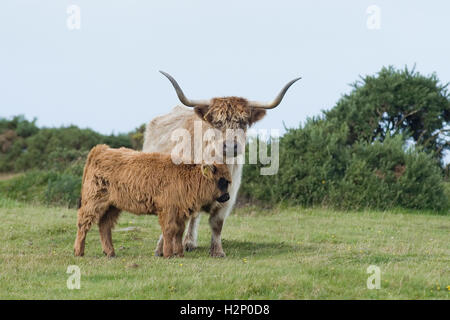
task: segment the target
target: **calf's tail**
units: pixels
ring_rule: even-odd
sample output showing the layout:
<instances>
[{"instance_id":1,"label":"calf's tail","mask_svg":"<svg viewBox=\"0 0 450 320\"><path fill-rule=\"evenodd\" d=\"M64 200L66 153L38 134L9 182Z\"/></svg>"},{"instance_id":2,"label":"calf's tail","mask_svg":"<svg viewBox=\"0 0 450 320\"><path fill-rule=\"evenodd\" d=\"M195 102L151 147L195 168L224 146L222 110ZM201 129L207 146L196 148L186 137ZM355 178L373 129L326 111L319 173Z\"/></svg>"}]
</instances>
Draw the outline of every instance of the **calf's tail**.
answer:
<instances>
[{"instance_id":1,"label":"calf's tail","mask_svg":"<svg viewBox=\"0 0 450 320\"><path fill-rule=\"evenodd\" d=\"M99 144L92 148L87 157L87 159L84 167L82 181L82 190L84 185L88 169L92 163L93 159L98 155L105 150L109 148L109 146L104 144ZM81 195L78 200L78 210L81 206L82 198L81 199Z\"/></svg>"}]
</instances>

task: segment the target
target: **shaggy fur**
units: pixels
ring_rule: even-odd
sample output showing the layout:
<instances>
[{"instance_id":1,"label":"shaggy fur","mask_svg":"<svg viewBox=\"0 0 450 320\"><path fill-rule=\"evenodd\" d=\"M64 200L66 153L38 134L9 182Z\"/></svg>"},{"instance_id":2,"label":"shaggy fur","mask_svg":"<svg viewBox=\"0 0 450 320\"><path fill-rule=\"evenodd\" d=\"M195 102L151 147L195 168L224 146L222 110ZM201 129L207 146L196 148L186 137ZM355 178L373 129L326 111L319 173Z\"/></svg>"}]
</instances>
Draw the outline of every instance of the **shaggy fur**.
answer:
<instances>
[{"instance_id":1,"label":"shaggy fur","mask_svg":"<svg viewBox=\"0 0 450 320\"><path fill-rule=\"evenodd\" d=\"M122 209L138 215L147 214L157 214L162 229L164 242L163 253L164 257L169 257L175 255L183 256L182 236L184 231L186 220L202 209L218 201L226 202L229 197L228 192L228 186L231 181L231 176L226 165L217 164L209 166L189 164L175 165L169 155L138 152L127 148L112 149L105 145L98 145L91 150L88 156L83 175L81 195L81 205L79 209L77 222L78 230L74 250L76 256L82 256L84 252L86 234L93 223L98 223L103 251L109 257L115 256L111 233Z\"/></svg>"},{"instance_id":2,"label":"shaggy fur","mask_svg":"<svg viewBox=\"0 0 450 320\"><path fill-rule=\"evenodd\" d=\"M266 110L251 108L248 106L248 102L245 98L237 97L223 97L221 98L213 98L211 101L211 105L207 106L201 106L195 107L195 111L198 116L207 122L213 127L219 129L240 129L245 130L254 123L263 118L266 114Z\"/></svg>"},{"instance_id":3,"label":"shaggy fur","mask_svg":"<svg viewBox=\"0 0 450 320\"><path fill-rule=\"evenodd\" d=\"M171 135L174 130L181 128L187 129L192 137L190 141L192 153L187 162L193 162L195 145L194 138L194 121L203 120L203 132L209 129L221 130L224 137L227 129L241 129L243 135L236 138L238 146L237 150L243 152L246 138L245 133L250 126L263 118L266 114L266 110L249 107L247 99L239 97L221 97L212 99L210 106L198 106L192 109L182 106L177 106L168 114L155 118L147 125L144 140L143 152L156 152L171 153L177 142L171 140ZM209 222L212 231L210 254L214 257L224 257L225 254L222 247L221 238L222 227L226 218L232 210L240 184L243 164L232 163L227 165L233 180L233 184L230 189L230 200L222 205L215 203L203 211L210 213ZM197 232L199 221L199 215L193 215L190 220L184 243L185 249L189 251L196 248ZM157 253L163 251L163 237L161 236L156 249ZM202 145L202 149L206 149L207 145Z\"/></svg>"},{"instance_id":4,"label":"shaggy fur","mask_svg":"<svg viewBox=\"0 0 450 320\"><path fill-rule=\"evenodd\" d=\"M231 154L234 158L241 159L245 149L246 132L247 128L264 117L267 109L272 109L278 106L290 86L301 78L297 78L287 83L271 103L261 103L234 96L215 98L208 100L191 100L187 98L174 78L165 72L161 71L164 76L168 78L174 88L181 103L195 110L187 110L177 107L170 113L154 119L146 127L143 150L147 152L178 152L179 144L170 139L174 132L179 138L180 128L191 134L190 139L183 138L182 146L192 142L194 146L191 150L199 151L199 145L203 145L201 150L210 150L207 143L191 133L198 127L197 122L200 118L206 130L219 130L226 134L227 129L234 129L230 137L214 142L214 150L223 147L223 155L229 160ZM212 233L210 254L214 257L225 257L221 242L221 233L224 221L231 211L235 202L241 179L243 166L238 160L233 163L226 161L233 180L233 185L230 191L230 200L222 207L211 205L207 211L210 215L209 221ZM198 216L194 215L190 220L189 227L184 241L185 249L190 250L196 248L196 243L198 224ZM163 238L161 236L157 246L157 252L161 251ZM195 152L190 160L198 161L194 156L199 152ZM214 153L215 157L222 156ZM185 153L182 158L186 157Z\"/></svg>"}]
</instances>

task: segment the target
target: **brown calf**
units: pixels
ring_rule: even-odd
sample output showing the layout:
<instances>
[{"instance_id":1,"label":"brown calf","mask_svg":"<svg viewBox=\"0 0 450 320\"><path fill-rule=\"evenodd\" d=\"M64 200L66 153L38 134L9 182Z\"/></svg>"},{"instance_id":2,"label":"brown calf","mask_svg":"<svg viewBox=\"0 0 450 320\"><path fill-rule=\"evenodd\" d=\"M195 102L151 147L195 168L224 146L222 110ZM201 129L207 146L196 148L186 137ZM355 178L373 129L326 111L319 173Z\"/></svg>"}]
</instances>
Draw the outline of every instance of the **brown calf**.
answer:
<instances>
[{"instance_id":1,"label":"brown calf","mask_svg":"<svg viewBox=\"0 0 450 320\"><path fill-rule=\"evenodd\" d=\"M125 148L115 149L110 148L106 145L98 145L91 150L88 156L83 175L80 205L77 222L78 229L74 248L75 256L84 256L85 239L88 231L93 223L98 223L103 251L109 258L115 255L112 242L111 231L123 209L137 215L148 214L157 214L162 229L164 241L163 256L168 257L175 255L183 256L182 236L184 231L186 220L201 209L217 202L223 203L229 199L228 186L231 182L231 177L226 165L219 164L209 165L181 164L177 165L173 163L170 155L155 153L144 153Z\"/></svg>"}]
</instances>

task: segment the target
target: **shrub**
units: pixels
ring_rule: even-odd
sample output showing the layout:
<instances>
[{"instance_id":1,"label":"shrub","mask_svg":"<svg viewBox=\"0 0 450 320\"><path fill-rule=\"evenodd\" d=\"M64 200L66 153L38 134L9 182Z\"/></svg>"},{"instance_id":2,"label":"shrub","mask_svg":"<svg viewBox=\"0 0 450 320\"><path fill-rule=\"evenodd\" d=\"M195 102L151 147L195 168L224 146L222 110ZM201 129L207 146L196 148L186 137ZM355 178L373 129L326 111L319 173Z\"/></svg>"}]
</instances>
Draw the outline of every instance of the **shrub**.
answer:
<instances>
[{"instance_id":1,"label":"shrub","mask_svg":"<svg viewBox=\"0 0 450 320\"><path fill-rule=\"evenodd\" d=\"M349 151L345 143L348 130L345 124L337 125L319 118L308 119L303 129L289 129L285 135L280 138L279 157L280 164L278 174L271 176L260 176L259 171L262 165L245 165L241 193L244 197L267 201L272 203L283 201L306 206L319 204L323 202L327 195L331 184L337 177L342 176L349 155Z\"/></svg>"},{"instance_id":2,"label":"shrub","mask_svg":"<svg viewBox=\"0 0 450 320\"><path fill-rule=\"evenodd\" d=\"M98 144L105 143L114 148L123 147L140 147L144 125L129 134L103 135L88 129L80 129L74 126L55 128L37 128L35 124L36 120L28 121L21 115L8 120L0 117L0 171L7 172L16 171L27 171L21 175L6 181L0 181L0 191L2 198L8 198L26 202L38 202L46 204L76 206L81 187L81 179L87 154L92 147Z\"/></svg>"},{"instance_id":3,"label":"shrub","mask_svg":"<svg viewBox=\"0 0 450 320\"><path fill-rule=\"evenodd\" d=\"M133 149L138 150L142 150L143 146L144 136L146 126L147 125L143 124L137 128L133 131L129 133L130 138Z\"/></svg>"},{"instance_id":4,"label":"shrub","mask_svg":"<svg viewBox=\"0 0 450 320\"><path fill-rule=\"evenodd\" d=\"M80 196L81 182L81 175L74 175L69 172L43 171L32 170L8 180L0 181L0 198L5 198L24 202L39 203L53 205L62 205L71 207L75 207Z\"/></svg>"},{"instance_id":5,"label":"shrub","mask_svg":"<svg viewBox=\"0 0 450 320\"><path fill-rule=\"evenodd\" d=\"M372 142L376 140L384 140L387 135L400 135L406 139L410 138L416 143L424 147L426 151L435 155L438 159L442 160L445 150L450 150L448 124L450 120L450 95L447 89L447 84L442 84L435 74L425 76L414 70L405 69L399 70L392 67L383 68L378 74L363 77L352 85L353 89L351 93L342 97L338 102L335 107L325 113L328 120L332 119L347 123L349 130L348 142L352 144L360 140Z\"/></svg>"},{"instance_id":6,"label":"shrub","mask_svg":"<svg viewBox=\"0 0 450 320\"><path fill-rule=\"evenodd\" d=\"M39 202L44 203L45 201L43 197L49 181L52 177L54 179L57 174L54 172L46 172L34 170L8 180L0 181L0 193L2 198L8 198L25 202Z\"/></svg>"},{"instance_id":7,"label":"shrub","mask_svg":"<svg viewBox=\"0 0 450 320\"><path fill-rule=\"evenodd\" d=\"M383 143L378 141L373 143L362 142L355 144L352 158L342 180L338 182L330 192L330 200L336 208L370 208L388 209L396 206L415 209L431 209L439 211L447 209L449 205L441 172L437 160L419 148L412 147L405 150L402 138L398 136L394 137L386 137Z\"/></svg>"},{"instance_id":8,"label":"shrub","mask_svg":"<svg viewBox=\"0 0 450 320\"><path fill-rule=\"evenodd\" d=\"M248 199L254 199L268 203L285 202L291 204L306 206L322 205L340 209L357 209L368 208L389 209L397 206L418 209L431 209L440 211L448 209L449 202L438 161L419 147L404 148L403 136L385 137L384 142L377 141L373 142L359 141L350 146L347 142L348 128L345 124L322 119L309 119L303 128L289 130L280 140L280 165L278 174L271 176L259 176L260 165L245 165L241 192L241 196Z\"/></svg>"},{"instance_id":9,"label":"shrub","mask_svg":"<svg viewBox=\"0 0 450 320\"><path fill-rule=\"evenodd\" d=\"M80 196L81 182L81 176L77 176L67 173L63 173L53 176L49 179L46 191L45 192L45 203L49 204L62 205L72 207L76 207L78 200Z\"/></svg>"},{"instance_id":10,"label":"shrub","mask_svg":"<svg viewBox=\"0 0 450 320\"><path fill-rule=\"evenodd\" d=\"M52 170L63 171L67 169L80 164L84 165L85 160L89 151L87 150L80 150L57 147L52 151L48 155L48 161L45 165L44 169ZM82 174L82 168L80 173L78 169L75 174Z\"/></svg>"},{"instance_id":11,"label":"shrub","mask_svg":"<svg viewBox=\"0 0 450 320\"><path fill-rule=\"evenodd\" d=\"M35 126L36 119L30 122L22 116L18 116L8 120L0 117L0 172L9 172L13 171L18 172L33 169L60 170L76 159L84 156L93 146L103 143L107 144L114 148L138 146L140 142L136 140L135 133L142 131L144 127L136 129L132 134L104 135L98 133L90 129L81 129L75 126L62 127L58 128L44 128L40 129Z\"/></svg>"}]
</instances>

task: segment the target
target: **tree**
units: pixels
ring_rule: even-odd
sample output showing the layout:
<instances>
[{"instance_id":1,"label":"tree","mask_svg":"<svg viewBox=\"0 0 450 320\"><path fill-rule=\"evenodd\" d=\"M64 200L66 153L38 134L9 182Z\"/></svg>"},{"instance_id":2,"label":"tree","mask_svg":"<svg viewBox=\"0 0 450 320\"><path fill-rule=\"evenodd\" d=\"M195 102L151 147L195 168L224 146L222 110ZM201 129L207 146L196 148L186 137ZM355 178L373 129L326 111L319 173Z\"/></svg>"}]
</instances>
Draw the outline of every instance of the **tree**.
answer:
<instances>
[{"instance_id":1,"label":"tree","mask_svg":"<svg viewBox=\"0 0 450 320\"><path fill-rule=\"evenodd\" d=\"M372 142L377 140L382 142L388 135L393 136L400 134L408 138L412 138L415 143L421 145L426 152L432 153L442 161L444 151L450 149L450 96L447 90L448 84L441 84L436 75L424 76L412 69L397 70L391 66L383 69L376 75L363 77L352 85L353 89L351 93L342 97L334 108L325 112L325 118L347 123L349 130L348 144L352 144L359 140Z\"/></svg>"}]
</instances>

